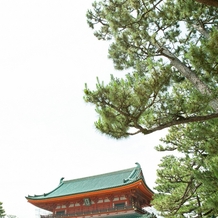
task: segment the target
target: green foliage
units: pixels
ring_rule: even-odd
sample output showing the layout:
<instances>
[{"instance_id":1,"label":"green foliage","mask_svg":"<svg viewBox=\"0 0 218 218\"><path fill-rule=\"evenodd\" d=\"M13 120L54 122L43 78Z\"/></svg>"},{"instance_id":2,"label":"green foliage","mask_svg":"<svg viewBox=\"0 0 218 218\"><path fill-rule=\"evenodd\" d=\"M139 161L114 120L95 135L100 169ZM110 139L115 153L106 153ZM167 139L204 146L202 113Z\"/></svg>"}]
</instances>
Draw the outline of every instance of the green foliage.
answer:
<instances>
[{"instance_id":1,"label":"green foliage","mask_svg":"<svg viewBox=\"0 0 218 218\"><path fill-rule=\"evenodd\" d=\"M5 216L5 209L4 211L2 204L4 203L0 202L0 216L1 218Z\"/></svg>"},{"instance_id":2,"label":"green foliage","mask_svg":"<svg viewBox=\"0 0 218 218\"><path fill-rule=\"evenodd\" d=\"M190 61L191 62L193 67L196 69L196 74L197 72L202 79L209 85L212 90L216 86L218 79L218 58L217 60L218 54L218 32L217 28L213 28L211 32L209 39L202 39L200 47L195 44L191 44L190 49L190 50L186 55L186 56Z\"/></svg>"},{"instance_id":3,"label":"green foliage","mask_svg":"<svg viewBox=\"0 0 218 218\"><path fill-rule=\"evenodd\" d=\"M148 76L140 74L136 72L132 75L130 74L126 75L125 79L118 79L111 76L111 82L107 85L99 82L96 86L96 91L90 91L86 85L85 92L85 101L92 103L96 105L96 111L99 115L99 119L95 124L96 126L101 132L117 138L125 137L139 133L148 134L154 131L182 123L185 123L210 119L212 111L208 109L208 102L210 99L200 94L188 83L184 81L178 84L169 91L171 80L170 67L156 66L155 68L153 64L153 69L150 69L150 75Z\"/></svg>"},{"instance_id":4,"label":"green foliage","mask_svg":"<svg viewBox=\"0 0 218 218\"><path fill-rule=\"evenodd\" d=\"M218 215L218 209L217 207L218 203L218 175L217 171L218 159L218 153L217 149L218 141L217 133L218 129L218 119L214 119L206 122L196 123L180 126L175 126L171 128L168 135L162 140L165 144L157 147L157 150L168 151L176 150L181 153L182 157L178 158L174 156L167 156L163 158L157 173L158 177L156 181L157 185L155 189L159 192L154 197L153 203L157 210L159 210L163 213L164 217L179 217L184 215L194 217L196 216L201 217L211 217L213 214Z\"/></svg>"},{"instance_id":5,"label":"green foliage","mask_svg":"<svg viewBox=\"0 0 218 218\"><path fill-rule=\"evenodd\" d=\"M87 19L90 27L96 29L95 34L98 39L107 40L112 40L109 50L109 56L113 61L116 68L121 70L128 68L132 70L132 74L128 74L124 79L118 79L111 76L111 82L107 85L101 84L99 81L96 87L96 91L90 91L86 85L85 92L85 101L96 105L96 111L99 115L99 119L95 124L100 131L115 138L125 137L139 133L148 134L158 130L178 124L205 120L213 118L218 115L207 107L214 98L217 105L216 112L218 112L217 87L217 52L214 52L212 48L217 46L217 32L215 27L217 24L216 15L217 9L205 7L190 0L186 1L158 0L117 0L111 1L106 0L93 3L93 10L87 11ZM205 63L205 67L200 67L199 63ZM202 84L200 88L194 84ZM183 69L188 72L183 75ZM181 59L175 62L176 57ZM188 82L192 80L192 85ZM207 56L204 60L203 55ZM192 69L191 73L187 70Z\"/></svg>"},{"instance_id":6,"label":"green foliage","mask_svg":"<svg viewBox=\"0 0 218 218\"><path fill-rule=\"evenodd\" d=\"M163 55L157 47L158 45L170 48L172 52L183 59L192 41L194 44L200 40L201 36L197 31L199 28L204 30L206 32L210 32L212 27L211 23L217 24L216 16L218 11L217 9L205 7L191 0L184 1L180 0L175 1L173 0L152 0L154 1L146 0L108 1L104 1L100 1L93 4L93 11L89 10L87 13L88 22L90 26L96 30L95 34L98 39L108 40L113 39L112 43L109 49L109 57L113 59L116 68L121 69L133 67L139 62L144 60L145 58L150 57L158 59L158 56Z\"/></svg>"}]
</instances>

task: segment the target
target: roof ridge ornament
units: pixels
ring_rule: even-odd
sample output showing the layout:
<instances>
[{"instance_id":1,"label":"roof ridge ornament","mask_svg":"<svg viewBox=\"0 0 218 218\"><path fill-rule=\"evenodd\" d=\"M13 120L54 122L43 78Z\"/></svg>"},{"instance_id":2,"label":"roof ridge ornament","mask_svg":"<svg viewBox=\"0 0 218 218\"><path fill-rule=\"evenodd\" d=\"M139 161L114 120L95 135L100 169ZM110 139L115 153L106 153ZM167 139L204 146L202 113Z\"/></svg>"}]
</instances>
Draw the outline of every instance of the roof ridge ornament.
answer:
<instances>
[{"instance_id":1,"label":"roof ridge ornament","mask_svg":"<svg viewBox=\"0 0 218 218\"><path fill-rule=\"evenodd\" d=\"M134 163L137 165L137 168L141 168L140 164L138 162Z\"/></svg>"},{"instance_id":2,"label":"roof ridge ornament","mask_svg":"<svg viewBox=\"0 0 218 218\"><path fill-rule=\"evenodd\" d=\"M138 169L141 169L141 167L139 163L138 162L134 163L137 165L136 168L135 167L131 173L128 178L124 179L123 178L123 183L125 183L129 181L133 181L137 179L139 177L134 174L136 174Z\"/></svg>"},{"instance_id":3,"label":"roof ridge ornament","mask_svg":"<svg viewBox=\"0 0 218 218\"><path fill-rule=\"evenodd\" d=\"M60 180L59 185L63 183L64 178L63 176Z\"/></svg>"}]
</instances>

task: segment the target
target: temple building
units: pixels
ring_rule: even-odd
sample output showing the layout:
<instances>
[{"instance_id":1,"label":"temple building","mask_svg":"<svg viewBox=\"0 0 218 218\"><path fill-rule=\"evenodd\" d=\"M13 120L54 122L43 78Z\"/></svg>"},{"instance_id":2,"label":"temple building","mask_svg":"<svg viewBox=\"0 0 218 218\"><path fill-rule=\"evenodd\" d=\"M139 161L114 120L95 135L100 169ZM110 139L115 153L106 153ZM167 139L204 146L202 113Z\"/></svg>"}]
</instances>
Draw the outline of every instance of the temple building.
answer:
<instances>
[{"instance_id":1,"label":"temple building","mask_svg":"<svg viewBox=\"0 0 218 218\"><path fill-rule=\"evenodd\" d=\"M144 209L151 206L150 204L153 193L146 184L140 165L136 162L136 167L119 171L93 176L66 181L62 178L59 185L55 189L48 193L26 197L28 202L40 208L51 212L51 215L41 215L41 218L92 218L96 217L103 218L107 217L108 218L153 218L155 216Z\"/></svg>"}]
</instances>

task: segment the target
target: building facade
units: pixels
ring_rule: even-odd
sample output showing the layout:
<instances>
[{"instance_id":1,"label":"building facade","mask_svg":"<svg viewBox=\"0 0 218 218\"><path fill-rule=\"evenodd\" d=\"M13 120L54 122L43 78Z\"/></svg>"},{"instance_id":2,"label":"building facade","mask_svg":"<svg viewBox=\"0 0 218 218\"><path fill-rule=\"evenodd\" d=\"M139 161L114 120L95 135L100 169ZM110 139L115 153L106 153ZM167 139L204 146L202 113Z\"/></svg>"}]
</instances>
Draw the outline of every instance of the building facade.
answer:
<instances>
[{"instance_id":1,"label":"building facade","mask_svg":"<svg viewBox=\"0 0 218 218\"><path fill-rule=\"evenodd\" d=\"M150 218L155 216L147 212L144 208L152 206L150 204L153 193L146 184L140 165L136 162L136 167L119 171L99 175L66 181L62 178L58 187L48 193L41 195L28 196L27 198L28 202L38 207L51 212L51 215L42 215L41 218L85 218L98 217L105 218L103 217L124 218Z\"/></svg>"}]
</instances>

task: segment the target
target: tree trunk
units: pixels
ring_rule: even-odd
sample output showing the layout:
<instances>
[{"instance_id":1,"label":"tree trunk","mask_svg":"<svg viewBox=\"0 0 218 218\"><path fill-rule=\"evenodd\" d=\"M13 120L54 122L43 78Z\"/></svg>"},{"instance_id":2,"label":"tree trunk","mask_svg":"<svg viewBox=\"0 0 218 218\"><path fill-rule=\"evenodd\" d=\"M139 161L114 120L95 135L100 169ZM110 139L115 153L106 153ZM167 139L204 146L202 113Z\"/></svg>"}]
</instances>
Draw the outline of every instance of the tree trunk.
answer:
<instances>
[{"instance_id":1,"label":"tree trunk","mask_svg":"<svg viewBox=\"0 0 218 218\"><path fill-rule=\"evenodd\" d=\"M164 47L162 47L156 44L156 45L159 49L159 50L163 55L169 59L172 65L173 66L177 69L178 69L181 74L188 79L199 92L205 95L209 95L209 97L212 93L211 91L205 83L203 83L195 73L183 63L173 54L166 48ZM212 108L217 112L218 112L218 99L214 99L209 103Z\"/></svg>"},{"instance_id":2,"label":"tree trunk","mask_svg":"<svg viewBox=\"0 0 218 218\"><path fill-rule=\"evenodd\" d=\"M197 2L207 5L211 6L218 7L218 0L196 0Z\"/></svg>"}]
</instances>

